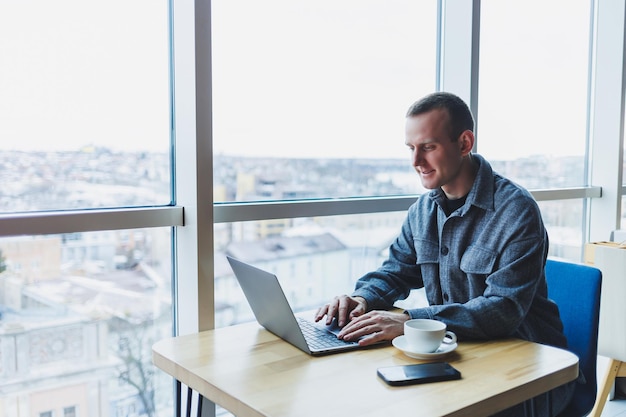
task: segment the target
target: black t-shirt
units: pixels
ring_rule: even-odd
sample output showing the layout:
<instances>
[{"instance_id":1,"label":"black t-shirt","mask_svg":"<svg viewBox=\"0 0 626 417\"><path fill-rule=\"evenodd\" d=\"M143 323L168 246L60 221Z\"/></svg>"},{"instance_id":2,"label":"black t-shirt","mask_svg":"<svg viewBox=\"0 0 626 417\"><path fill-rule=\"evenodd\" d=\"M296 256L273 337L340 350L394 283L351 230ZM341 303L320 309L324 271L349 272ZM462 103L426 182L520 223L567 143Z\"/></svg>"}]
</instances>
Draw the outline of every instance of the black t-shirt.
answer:
<instances>
[{"instance_id":1,"label":"black t-shirt","mask_svg":"<svg viewBox=\"0 0 626 417\"><path fill-rule=\"evenodd\" d=\"M443 210L446 214L446 216L448 216L453 212L464 205L467 197L467 195L464 196L458 199L454 199L452 200L445 197Z\"/></svg>"}]
</instances>

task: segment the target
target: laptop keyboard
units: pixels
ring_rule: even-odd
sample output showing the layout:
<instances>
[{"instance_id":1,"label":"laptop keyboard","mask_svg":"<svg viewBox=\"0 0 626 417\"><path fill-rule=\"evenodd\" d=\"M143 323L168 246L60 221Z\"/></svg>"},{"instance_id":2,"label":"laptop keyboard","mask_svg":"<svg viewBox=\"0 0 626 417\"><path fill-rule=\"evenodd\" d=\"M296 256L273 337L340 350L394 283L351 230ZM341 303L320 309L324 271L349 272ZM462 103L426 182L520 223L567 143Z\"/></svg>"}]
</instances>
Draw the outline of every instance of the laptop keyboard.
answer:
<instances>
[{"instance_id":1,"label":"laptop keyboard","mask_svg":"<svg viewBox=\"0 0 626 417\"><path fill-rule=\"evenodd\" d=\"M347 342L337 338L334 334L325 331L317 327L312 323L303 318L297 317L298 322L305 338L312 349L324 349L339 346L343 346L356 343L357 342Z\"/></svg>"}]
</instances>

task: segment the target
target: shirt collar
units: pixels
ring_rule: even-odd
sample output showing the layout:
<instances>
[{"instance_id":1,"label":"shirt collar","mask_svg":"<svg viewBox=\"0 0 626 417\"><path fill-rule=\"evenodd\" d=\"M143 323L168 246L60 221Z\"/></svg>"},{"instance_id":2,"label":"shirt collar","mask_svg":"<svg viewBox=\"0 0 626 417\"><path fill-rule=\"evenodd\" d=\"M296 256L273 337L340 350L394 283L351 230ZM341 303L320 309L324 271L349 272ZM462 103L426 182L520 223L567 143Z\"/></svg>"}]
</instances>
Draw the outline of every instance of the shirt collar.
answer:
<instances>
[{"instance_id":1,"label":"shirt collar","mask_svg":"<svg viewBox=\"0 0 626 417\"><path fill-rule=\"evenodd\" d=\"M494 177L491 165L480 155L476 154L471 154L478 165L478 170L472 188L468 194L466 202L462 210L462 215L466 212L472 204L485 210L494 210ZM429 197L441 207L445 198L445 194L441 188L430 191Z\"/></svg>"}]
</instances>

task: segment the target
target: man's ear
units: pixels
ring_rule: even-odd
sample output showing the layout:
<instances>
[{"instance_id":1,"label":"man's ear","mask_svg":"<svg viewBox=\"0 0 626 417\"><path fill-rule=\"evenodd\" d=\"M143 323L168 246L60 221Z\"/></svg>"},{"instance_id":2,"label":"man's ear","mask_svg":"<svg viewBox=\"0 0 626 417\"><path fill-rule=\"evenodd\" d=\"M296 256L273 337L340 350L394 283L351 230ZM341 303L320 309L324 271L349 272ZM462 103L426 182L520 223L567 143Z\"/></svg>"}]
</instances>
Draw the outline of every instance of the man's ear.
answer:
<instances>
[{"instance_id":1,"label":"man's ear","mask_svg":"<svg viewBox=\"0 0 626 417\"><path fill-rule=\"evenodd\" d=\"M472 150L474 146L475 140L475 136L471 130L466 130L459 136L459 143L461 152L463 156L469 154Z\"/></svg>"}]
</instances>

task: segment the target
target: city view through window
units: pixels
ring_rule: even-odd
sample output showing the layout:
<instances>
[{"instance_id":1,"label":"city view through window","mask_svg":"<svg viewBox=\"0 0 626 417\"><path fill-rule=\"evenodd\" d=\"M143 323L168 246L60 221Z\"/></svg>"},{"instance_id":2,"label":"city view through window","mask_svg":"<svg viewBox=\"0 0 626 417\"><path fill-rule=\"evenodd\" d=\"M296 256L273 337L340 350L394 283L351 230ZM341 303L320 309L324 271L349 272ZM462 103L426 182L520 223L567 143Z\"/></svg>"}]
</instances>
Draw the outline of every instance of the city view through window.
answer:
<instances>
[{"instance_id":1,"label":"city view through window","mask_svg":"<svg viewBox=\"0 0 626 417\"><path fill-rule=\"evenodd\" d=\"M169 5L167 1L119 1L98 2L33 0L24 2L0 2L0 139L0 214L8 215L59 210L70 215L81 210L172 204L172 175L170 150ZM172 416L174 399L171 379L156 371L151 362L151 346L155 341L172 335L172 229L168 227L39 235L25 235L0 238L0 416L71 417Z\"/></svg>"},{"instance_id":2,"label":"city view through window","mask_svg":"<svg viewBox=\"0 0 626 417\"><path fill-rule=\"evenodd\" d=\"M1 403L6 410L17 408L25 392L38 392L43 410L79 389L85 393L84 398L105 397L113 414L134 410L139 415L158 415L157 410L171 408L171 395L154 395L171 389L167 379L159 381L151 365L149 348L154 341L171 334L171 263L169 231L161 228L0 239L0 283ZM404 217L404 212L288 219L215 225L216 317L218 327L253 319L223 255L228 253L278 274L294 310L312 309L335 294L349 291L357 277L380 264ZM422 192L417 176L408 165L408 160L275 159L223 156L215 158L215 201L247 201L414 194ZM63 205L74 207L98 207L106 194L82 192L91 189L110 189L110 196L128 206L145 204L147 194L155 201L168 201L167 164L153 163L161 168L131 177L127 174L128 166L142 167L138 160L167 161L168 155L137 153L113 154L106 150L81 149L74 152L41 153L38 160L25 153L32 173L21 181L14 179L14 188L0 190L3 211L20 204L23 210L54 208L59 200L46 197L64 195ZM580 161L535 158L517 161L493 161L494 168L532 186L564 187ZM566 202L551 202L550 212L544 213L554 251L566 251L563 245L580 248L580 240L559 243L559 234L577 237L580 218ZM21 162L14 152L2 151L1 177L13 176ZM91 409L91 402L75 405L90 415L110 415ZM75 161L71 169L57 169L62 159ZM150 383L142 386L145 376ZM543 177L532 177L540 171ZM169 399L160 405L158 399Z\"/></svg>"}]
</instances>

